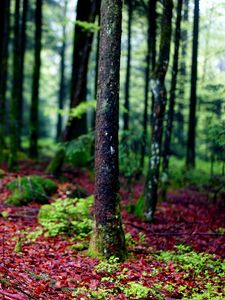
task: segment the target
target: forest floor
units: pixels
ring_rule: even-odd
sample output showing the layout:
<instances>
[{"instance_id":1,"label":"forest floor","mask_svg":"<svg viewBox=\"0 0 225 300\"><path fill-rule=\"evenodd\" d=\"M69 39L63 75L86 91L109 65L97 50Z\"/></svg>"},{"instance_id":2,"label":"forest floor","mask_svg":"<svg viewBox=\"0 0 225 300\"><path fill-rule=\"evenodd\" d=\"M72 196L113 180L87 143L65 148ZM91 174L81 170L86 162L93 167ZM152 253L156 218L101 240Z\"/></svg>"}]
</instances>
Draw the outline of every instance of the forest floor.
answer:
<instances>
[{"instance_id":1,"label":"forest floor","mask_svg":"<svg viewBox=\"0 0 225 300\"><path fill-rule=\"evenodd\" d=\"M34 202L26 206L20 207L6 205L4 201L11 192L5 186L15 177L34 174L44 175L43 166L36 166L28 162L21 165L20 170L16 173L6 173L0 180L0 299L17 299L21 300L32 299L163 299L225 299L224 281L225 277L225 219L224 208L221 198L215 203L210 202L205 195L190 189L181 189L169 193L167 201L158 205L154 224L148 224L129 213L125 208L131 196L126 190L125 180L121 184L122 214L126 234L129 256L125 263L118 263L116 259L112 258L109 263L87 256L84 251L73 250L74 239L65 236L47 237L42 234L35 239L29 239L28 234L36 231L40 227L37 216L40 205ZM61 182L57 181L58 192L51 198L66 197L66 186L75 183L81 185L91 194L93 193L94 185L87 172L77 170L74 174L69 172L64 174L67 181ZM132 198L137 200L143 189L143 183L137 183L132 189ZM21 250L16 249L20 240Z\"/></svg>"}]
</instances>

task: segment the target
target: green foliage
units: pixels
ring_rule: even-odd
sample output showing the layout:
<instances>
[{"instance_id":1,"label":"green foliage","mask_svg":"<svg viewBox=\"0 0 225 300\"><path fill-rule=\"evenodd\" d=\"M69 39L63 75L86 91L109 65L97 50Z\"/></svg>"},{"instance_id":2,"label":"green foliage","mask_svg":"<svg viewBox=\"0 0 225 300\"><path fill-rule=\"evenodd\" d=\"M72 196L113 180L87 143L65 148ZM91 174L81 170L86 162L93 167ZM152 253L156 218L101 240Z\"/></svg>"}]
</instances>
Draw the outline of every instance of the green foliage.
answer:
<instances>
[{"instance_id":1,"label":"green foliage","mask_svg":"<svg viewBox=\"0 0 225 300\"><path fill-rule=\"evenodd\" d=\"M182 268L188 270L192 270L194 271L196 275L203 273L205 274L205 277L208 276L208 272L212 270L216 273L217 276L223 278L225 275L225 263L220 260L216 259L214 255L209 254L205 253L198 253L191 249L191 247L186 245L181 244L176 246L176 250L174 251L162 251L158 254L154 254L157 259L161 259L167 262L169 261L173 261L175 263L182 265Z\"/></svg>"},{"instance_id":2,"label":"green foliage","mask_svg":"<svg viewBox=\"0 0 225 300\"><path fill-rule=\"evenodd\" d=\"M63 199L59 199L52 203L51 204L42 206L39 212L38 218L41 225L47 230L46 235L51 236L55 236L59 234L67 234L69 235L76 234L80 237L86 236L90 232L92 228L92 221L90 217L90 208L93 203L93 195L84 199L69 199L71 198Z\"/></svg>"},{"instance_id":3,"label":"green foliage","mask_svg":"<svg viewBox=\"0 0 225 300\"><path fill-rule=\"evenodd\" d=\"M100 27L94 23L83 21L78 20L74 23L82 28L82 30L87 31L95 32L99 31Z\"/></svg>"},{"instance_id":4,"label":"green foliage","mask_svg":"<svg viewBox=\"0 0 225 300\"><path fill-rule=\"evenodd\" d=\"M12 191L12 194L6 199L6 203L9 204L16 205L20 205L27 204L33 200L38 201L36 202L42 203L46 202L51 194L57 190L57 186L56 186L55 182L49 179L46 179L36 175L30 175L32 176L19 177L15 180L7 184L7 188Z\"/></svg>"},{"instance_id":5,"label":"green foliage","mask_svg":"<svg viewBox=\"0 0 225 300\"><path fill-rule=\"evenodd\" d=\"M129 298L139 299L143 299L147 297L150 291L150 288L144 286L140 283L135 282L131 281L132 282L128 282L128 287L125 287L124 290L124 294Z\"/></svg>"},{"instance_id":6,"label":"green foliage","mask_svg":"<svg viewBox=\"0 0 225 300\"><path fill-rule=\"evenodd\" d=\"M119 146L119 161L120 171L124 176L129 177L133 176L134 174L139 172L140 170L140 160L141 146L142 136L140 132L139 133L135 133L130 131L124 131L121 137L121 140Z\"/></svg>"},{"instance_id":7,"label":"green foliage","mask_svg":"<svg viewBox=\"0 0 225 300\"><path fill-rule=\"evenodd\" d=\"M95 110L96 106L96 100L91 100L89 101L81 102L80 104L75 107L70 109L69 116L72 118L76 118L80 119L83 115L84 114L89 110L87 109L94 108Z\"/></svg>"},{"instance_id":8,"label":"green foliage","mask_svg":"<svg viewBox=\"0 0 225 300\"><path fill-rule=\"evenodd\" d=\"M107 273L111 274L116 271L118 270L119 266L119 258L112 256L107 261L105 260L100 261L100 263L96 266L95 267L95 271L98 273Z\"/></svg>"},{"instance_id":9,"label":"green foliage","mask_svg":"<svg viewBox=\"0 0 225 300\"><path fill-rule=\"evenodd\" d=\"M1 169L0 170L0 178L4 177L5 173L5 171Z\"/></svg>"},{"instance_id":10,"label":"green foliage","mask_svg":"<svg viewBox=\"0 0 225 300\"><path fill-rule=\"evenodd\" d=\"M64 149L67 162L68 162L76 166L84 166L88 163L93 159L92 152L92 146L94 141L94 137L93 133L89 133L89 134L82 135L78 137L78 138L66 143L60 144L60 148Z\"/></svg>"}]
</instances>

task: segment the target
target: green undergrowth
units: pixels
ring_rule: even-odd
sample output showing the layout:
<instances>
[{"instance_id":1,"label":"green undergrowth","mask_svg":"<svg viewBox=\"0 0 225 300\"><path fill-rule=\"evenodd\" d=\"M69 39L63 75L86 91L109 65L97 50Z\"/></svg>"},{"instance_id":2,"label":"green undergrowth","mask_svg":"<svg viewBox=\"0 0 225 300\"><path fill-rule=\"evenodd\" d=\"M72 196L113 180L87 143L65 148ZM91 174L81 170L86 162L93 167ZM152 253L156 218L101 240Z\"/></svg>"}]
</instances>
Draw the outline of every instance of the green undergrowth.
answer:
<instances>
[{"instance_id":1,"label":"green undergrowth","mask_svg":"<svg viewBox=\"0 0 225 300\"><path fill-rule=\"evenodd\" d=\"M57 186L54 181L35 175L30 175L32 176L19 177L15 180L7 184L7 188L13 193L6 199L6 204L14 205L18 206L27 204L33 200L34 200L39 203L46 203L50 195L56 191L57 190Z\"/></svg>"},{"instance_id":2,"label":"green undergrowth","mask_svg":"<svg viewBox=\"0 0 225 300\"><path fill-rule=\"evenodd\" d=\"M55 202L47 205L43 205L40 210L38 216L39 223L46 229L46 236L55 236L59 234L63 234L72 235L76 234L76 238L80 238L84 237L88 235L92 228L92 220L90 214L90 209L93 204L93 196L90 196L86 198L79 198L70 199L72 198L60 199L56 200Z\"/></svg>"}]
</instances>

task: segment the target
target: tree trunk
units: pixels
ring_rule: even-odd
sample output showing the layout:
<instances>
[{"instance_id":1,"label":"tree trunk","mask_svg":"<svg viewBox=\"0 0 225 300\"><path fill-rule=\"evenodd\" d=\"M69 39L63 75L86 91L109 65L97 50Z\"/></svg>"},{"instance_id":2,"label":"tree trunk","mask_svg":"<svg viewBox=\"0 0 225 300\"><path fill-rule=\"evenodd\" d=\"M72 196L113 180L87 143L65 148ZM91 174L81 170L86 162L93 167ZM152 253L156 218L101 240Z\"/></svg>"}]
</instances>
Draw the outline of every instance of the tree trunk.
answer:
<instances>
[{"instance_id":1,"label":"tree trunk","mask_svg":"<svg viewBox=\"0 0 225 300\"><path fill-rule=\"evenodd\" d=\"M187 81L186 61L187 57L187 42L188 38L187 35L188 33L186 28L181 29L181 57L180 72L179 89L179 93L178 98L179 98L177 111L176 116L177 125L176 132L176 137L177 135L179 145L184 145L185 143L184 128L184 111L185 89L185 85ZM189 16L189 0L183 0L183 16L182 18L184 26L187 26L187 24Z\"/></svg>"},{"instance_id":2,"label":"tree trunk","mask_svg":"<svg viewBox=\"0 0 225 300\"><path fill-rule=\"evenodd\" d=\"M131 35L132 15L132 9L133 11L132 4L132 0L128 0L128 4L127 2L128 8L128 30L127 49L127 62L126 71L125 90L125 101L124 105L125 111L123 116L124 124L124 130L128 130L129 128L129 110L130 104L129 97L130 85L130 81L131 61Z\"/></svg>"},{"instance_id":3,"label":"tree trunk","mask_svg":"<svg viewBox=\"0 0 225 300\"><path fill-rule=\"evenodd\" d=\"M87 72L88 66L88 62L92 44L93 38L93 32L85 30L80 26L76 24L75 28L74 47L73 54L72 81L71 90L71 95L70 108L74 108L86 99ZM66 127L61 136L61 142L67 142L72 140L87 132L86 118L86 114L79 119L77 118L69 118ZM99 10L99 0L79 0L77 4L77 21L94 22L97 14ZM57 176L60 172L65 158L64 150L60 149L55 156L51 162L48 167L48 171Z\"/></svg>"},{"instance_id":4,"label":"tree trunk","mask_svg":"<svg viewBox=\"0 0 225 300\"><path fill-rule=\"evenodd\" d=\"M194 168L195 166L195 150L196 128L196 111L197 97L196 93L197 85L197 70L198 46L199 24L199 0L195 0L194 15L193 37L192 57L191 78L191 88L190 103L189 118L188 139L187 144L187 148L186 167L189 168Z\"/></svg>"},{"instance_id":5,"label":"tree trunk","mask_svg":"<svg viewBox=\"0 0 225 300\"><path fill-rule=\"evenodd\" d=\"M96 130L95 159L95 172L96 180L95 182L94 231L90 245L90 252L95 255L105 256L107 258L115 256L123 260L126 255L125 239L121 221L119 201L119 182L118 177L119 173L118 166L118 135L119 93L120 52L121 38L122 0L102 0L101 9L101 23L99 60L98 83Z\"/></svg>"},{"instance_id":6,"label":"tree trunk","mask_svg":"<svg viewBox=\"0 0 225 300\"><path fill-rule=\"evenodd\" d=\"M145 79L145 83L144 104L143 127L142 147L141 148L141 161L140 166L142 171L143 170L144 164L144 159L146 151L146 137L147 133L148 115L148 102L149 86L150 72L154 69L155 65L156 49L156 0L149 0L148 13L148 34L147 53L146 60ZM152 94L152 100L154 96ZM150 69L151 66L151 70Z\"/></svg>"},{"instance_id":7,"label":"tree trunk","mask_svg":"<svg viewBox=\"0 0 225 300\"><path fill-rule=\"evenodd\" d=\"M10 5L10 1L8 0L0 1L0 121L1 119L0 126L0 152L5 146L5 140L4 136L5 132L5 115L6 93L7 80L8 58L8 49L9 31L9 27Z\"/></svg>"},{"instance_id":8,"label":"tree trunk","mask_svg":"<svg viewBox=\"0 0 225 300\"><path fill-rule=\"evenodd\" d=\"M151 88L154 95L154 104L152 124L152 131L150 159L149 166L148 175L146 180L145 191L145 219L152 222L155 211L158 197L157 193L159 177L159 172L161 153L161 146L163 130L163 123L165 111L166 101L166 91L164 83L166 74L168 67L170 50L171 34L172 12L173 4L173 0L165 0L163 7L163 19L161 33L160 47L159 54L159 58L155 68L151 76Z\"/></svg>"},{"instance_id":9,"label":"tree trunk","mask_svg":"<svg viewBox=\"0 0 225 300\"><path fill-rule=\"evenodd\" d=\"M14 31L13 50L13 85L10 106L10 152L8 164L8 169L12 169L16 168L17 162L18 139L18 96L19 92L20 68L20 48L19 29L20 7L20 0L16 0L15 3L14 24L13 33Z\"/></svg>"},{"instance_id":10,"label":"tree trunk","mask_svg":"<svg viewBox=\"0 0 225 300\"><path fill-rule=\"evenodd\" d=\"M58 107L60 111L63 110L64 105L65 89L65 62L66 42L66 25L64 21L63 20L62 26L62 45L60 51L60 85L59 90ZM59 141L62 131L62 115L59 111L58 116L57 127L56 140ZM67 11L68 2L69 1L65 0L64 4L63 19L64 20L65 20Z\"/></svg>"},{"instance_id":11,"label":"tree trunk","mask_svg":"<svg viewBox=\"0 0 225 300\"><path fill-rule=\"evenodd\" d=\"M24 72L24 62L26 47L26 24L28 8L28 0L23 0L23 9L22 20L21 33L20 52L20 72L19 85L18 104L18 147L21 148L21 139L23 124L23 92Z\"/></svg>"},{"instance_id":12,"label":"tree trunk","mask_svg":"<svg viewBox=\"0 0 225 300\"><path fill-rule=\"evenodd\" d=\"M169 160L170 152L170 148L172 132L173 124L174 111L175 101L175 97L177 81L178 65L179 56L180 36L181 17L182 9L182 4L183 0L182 1L178 1L177 8L177 17L176 21L175 38L175 48L173 60L172 75L170 94L169 107L167 119L167 123L166 127L164 144L163 159L163 172L166 178L168 175Z\"/></svg>"},{"instance_id":13,"label":"tree trunk","mask_svg":"<svg viewBox=\"0 0 225 300\"><path fill-rule=\"evenodd\" d=\"M38 117L39 103L39 83L40 79L41 57L41 48L42 26L42 0L36 0L36 4L35 21L36 25L35 36L35 56L33 74L32 98L31 102L30 125L30 156L34 158L38 156L38 136L39 122Z\"/></svg>"}]
</instances>

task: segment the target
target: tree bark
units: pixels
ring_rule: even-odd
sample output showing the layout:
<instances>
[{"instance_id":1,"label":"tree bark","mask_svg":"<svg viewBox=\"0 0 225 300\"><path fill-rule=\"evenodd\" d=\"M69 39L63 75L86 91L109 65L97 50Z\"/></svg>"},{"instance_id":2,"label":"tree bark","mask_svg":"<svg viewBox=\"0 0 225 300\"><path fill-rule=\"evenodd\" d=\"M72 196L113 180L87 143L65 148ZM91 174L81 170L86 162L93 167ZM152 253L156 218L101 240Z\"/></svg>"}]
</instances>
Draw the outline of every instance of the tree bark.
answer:
<instances>
[{"instance_id":1,"label":"tree bark","mask_svg":"<svg viewBox=\"0 0 225 300\"><path fill-rule=\"evenodd\" d=\"M129 128L129 112L130 106L129 95L130 87L131 61L131 36L132 16L132 10L133 12L132 4L132 0L128 0L128 4L127 2L128 8L128 27L127 46L127 62L126 71L125 90L125 101L124 105L125 111L123 115L124 125L124 130L128 130Z\"/></svg>"},{"instance_id":2,"label":"tree bark","mask_svg":"<svg viewBox=\"0 0 225 300\"><path fill-rule=\"evenodd\" d=\"M198 46L199 24L199 0L195 0L194 15L193 37L192 54L191 80L191 88L190 101L189 120L188 135L187 148L186 167L189 168L194 168L195 166L195 150L196 144L195 146L196 138L196 116L197 94L196 95L197 88L197 70Z\"/></svg>"},{"instance_id":3,"label":"tree bark","mask_svg":"<svg viewBox=\"0 0 225 300\"><path fill-rule=\"evenodd\" d=\"M149 0L148 9L148 36L147 51L146 60L145 79L145 83L144 104L143 125L143 135L142 139L141 156L141 161L140 165L141 169L142 170L144 166L144 159L146 151L146 137L147 133L148 115L148 102L149 86L150 72L154 69L155 65L156 51L156 0ZM154 97L152 94L152 102L154 102L153 97Z\"/></svg>"},{"instance_id":4,"label":"tree bark","mask_svg":"<svg viewBox=\"0 0 225 300\"><path fill-rule=\"evenodd\" d=\"M145 210L144 214L147 221L152 221L154 216L155 211L158 197L157 193L159 177L159 172L161 153L161 148L163 129L163 123L165 111L166 101L166 91L164 83L165 78L168 67L170 50L171 36L171 31L173 0L163 0L163 9L161 35L159 54L159 58L155 68L151 76L151 88L154 95L154 104L152 124L152 133L150 154L150 158L148 174L146 181L145 190Z\"/></svg>"},{"instance_id":5,"label":"tree bark","mask_svg":"<svg viewBox=\"0 0 225 300\"><path fill-rule=\"evenodd\" d=\"M163 172L166 178L168 176L169 160L170 152L170 148L172 132L173 124L174 112L176 92L177 79L178 67L179 58L180 36L181 17L182 9L182 4L183 0L179 0L177 6L177 17L176 21L175 38L175 48L173 60L172 75L171 86L170 91L169 108L167 118L167 123L166 127L164 144L163 159Z\"/></svg>"},{"instance_id":6,"label":"tree bark","mask_svg":"<svg viewBox=\"0 0 225 300\"><path fill-rule=\"evenodd\" d=\"M10 5L10 1L8 0L2 0L0 3L0 121L1 119L0 126L0 152L5 146L5 140L4 136L5 132L5 114L6 94L7 79L8 61L8 49L9 31L9 27Z\"/></svg>"},{"instance_id":7,"label":"tree bark","mask_svg":"<svg viewBox=\"0 0 225 300\"><path fill-rule=\"evenodd\" d=\"M65 91L65 62L66 42L66 25L64 21L63 21L62 26L62 44L60 50L60 83L58 99L58 107L60 111L63 110L64 105ZM56 140L59 142L62 131L62 115L59 111L58 116L57 125ZM69 1L65 0L64 5L63 16L62 16L65 21L67 10L68 2Z\"/></svg>"},{"instance_id":8,"label":"tree bark","mask_svg":"<svg viewBox=\"0 0 225 300\"><path fill-rule=\"evenodd\" d=\"M35 25L36 23L35 38L35 54L33 74L32 98L31 102L30 123L30 156L34 158L38 156L38 142L39 120L38 116L39 104L39 83L40 79L41 57L41 49L42 27L42 0L36 0Z\"/></svg>"},{"instance_id":9,"label":"tree bark","mask_svg":"<svg viewBox=\"0 0 225 300\"><path fill-rule=\"evenodd\" d=\"M13 30L14 34L13 47L13 85L10 106L10 151L8 163L8 167L10 170L16 168L17 164L18 139L18 101L20 73L20 48L19 29L20 7L20 0L16 0L15 2L14 25Z\"/></svg>"},{"instance_id":10,"label":"tree bark","mask_svg":"<svg viewBox=\"0 0 225 300\"><path fill-rule=\"evenodd\" d=\"M125 239L121 221L119 201L119 181L118 177L119 173L118 166L118 134L119 122L118 118L119 112L119 83L120 61L121 32L122 4L122 0L102 0L101 9L101 23L99 60L98 81L97 113L96 124L95 164L95 173L96 179L95 184L94 231L90 245L90 252L95 255L103 256L107 258L115 256L122 260L126 257Z\"/></svg>"}]
</instances>

